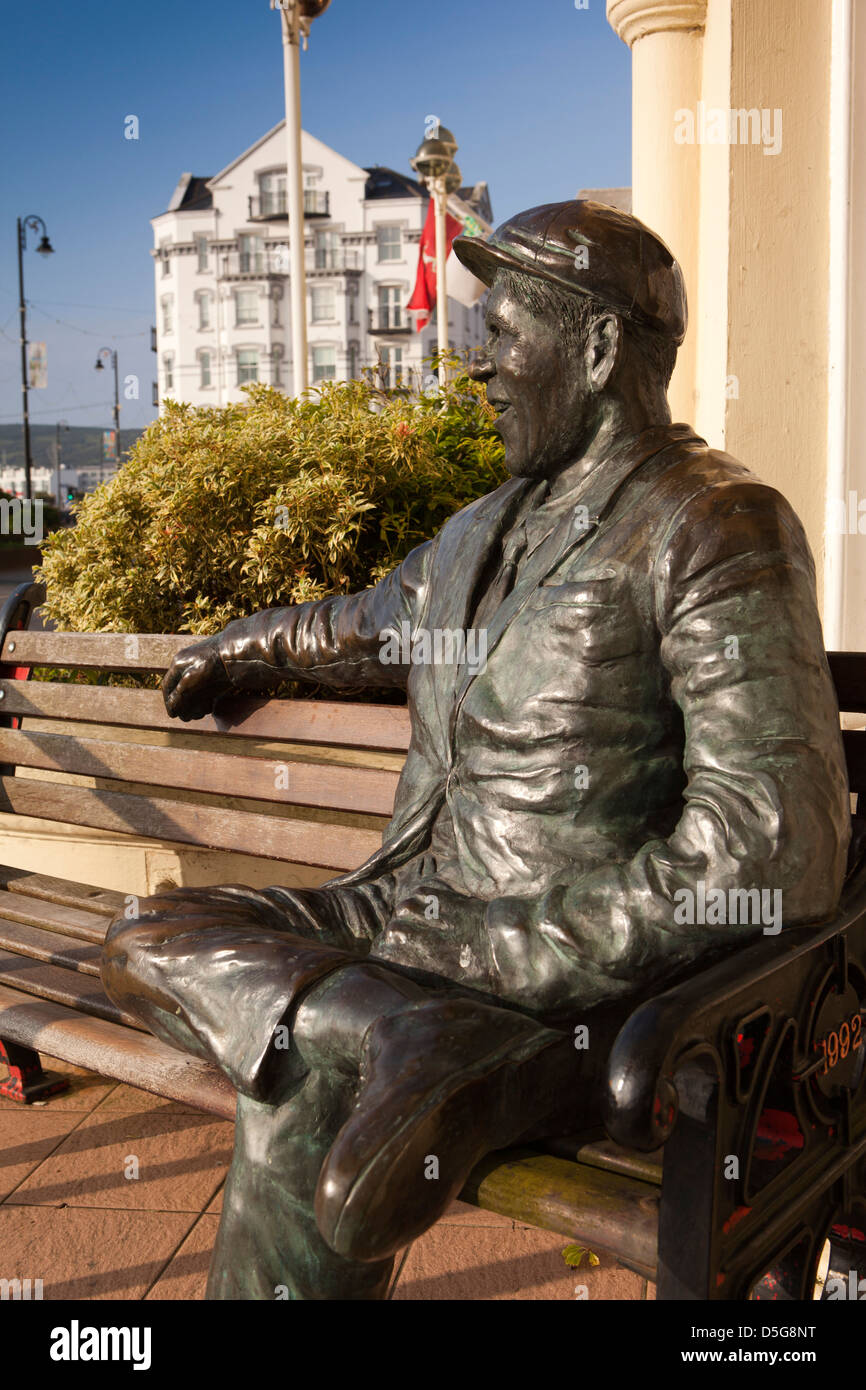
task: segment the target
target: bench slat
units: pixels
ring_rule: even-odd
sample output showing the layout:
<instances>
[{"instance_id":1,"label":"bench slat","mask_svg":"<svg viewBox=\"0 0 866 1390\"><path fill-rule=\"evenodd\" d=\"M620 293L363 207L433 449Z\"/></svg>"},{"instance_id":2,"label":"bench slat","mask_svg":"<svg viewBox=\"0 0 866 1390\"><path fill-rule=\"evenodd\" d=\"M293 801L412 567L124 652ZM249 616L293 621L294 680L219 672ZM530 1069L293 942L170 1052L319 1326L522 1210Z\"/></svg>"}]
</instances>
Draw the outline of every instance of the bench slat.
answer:
<instances>
[{"instance_id":1,"label":"bench slat","mask_svg":"<svg viewBox=\"0 0 866 1390\"><path fill-rule=\"evenodd\" d=\"M93 944L98 945L102 943L111 917L87 911L80 908L37 899L15 891L0 891L0 915L8 920L37 927L48 932L54 932Z\"/></svg>"},{"instance_id":2,"label":"bench slat","mask_svg":"<svg viewBox=\"0 0 866 1390\"><path fill-rule=\"evenodd\" d=\"M283 764L261 758L102 740L67 735L0 728L0 763L222 795L390 816L398 779L397 773L367 768L312 764L294 761ZM281 779L287 783L285 790L277 790L278 767Z\"/></svg>"},{"instance_id":3,"label":"bench slat","mask_svg":"<svg viewBox=\"0 0 866 1390\"><path fill-rule=\"evenodd\" d=\"M24 897L78 909L85 909L88 913L110 919L123 909L126 899L122 893L70 881L9 866L0 866L0 884ZM103 926L103 933L107 928L107 921ZM31 916L26 920L37 920Z\"/></svg>"},{"instance_id":4,"label":"bench slat","mask_svg":"<svg viewBox=\"0 0 866 1390\"><path fill-rule=\"evenodd\" d=\"M0 948L39 961L98 978L102 954L101 946L83 943L75 938L8 919L0 916ZM3 909L3 899L6 895L0 895L0 915Z\"/></svg>"},{"instance_id":5,"label":"bench slat","mask_svg":"<svg viewBox=\"0 0 866 1390\"><path fill-rule=\"evenodd\" d=\"M33 960L6 950L0 950L0 982L28 994L51 1000L90 1015L126 1025L136 1031L143 1030L135 1018L121 1009L108 998L99 982L78 972Z\"/></svg>"},{"instance_id":6,"label":"bench slat","mask_svg":"<svg viewBox=\"0 0 866 1390\"><path fill-rule=\"evenodd\" d=\"M72 633L16 631L7 635L0 653L0 662L18 665L42 665L64 668L101 669L136 672L161 672L166 670L177 652L201 639L193 635L98 633Z\"/></svg>"},{"instance_id":7,"label":"bench slat","mask_svg":"<svg viewBox=\"0 0 866 1390\"><path fill-rule=\"evenodd\" d=\"M0 776L0 811L89 827L223 850L233 850L250 855L343 870L358 867L381 846L381 834L370 830L197 805L112 791L98 790L24 778Z\"/></svg>"},{"instance_id":8,"label":"bench slat","mask_svg":"<svg viewBox=\"0 0 866 1390\"><path fill-rule=\"evenodd\" d=\"M30 715L34 717L207 734L228 732L240 737L403 752L409 747L410 729L408 710L404 707L317 700L271 700L237 699L223 708L219 715L184 723L167 715L161 692L58 682L24 681L0 678L0 702L3 714Z\"/></svg>"},{"instance_id":9,"label":"bench slat","mask_svg":"<svg viewBox=\"0 0 866 1390\"><path fill-rule=\"evenodd\" d=\"M587 1165L657 1185L661 1185L662 1175L663 1149L645 1153L627 1149L608 1139L587 1143L579 1136L566 1136L544 1140L542 1147L546 1152Z\"/></svg>"},{"instance_id":10,"label":"bench slat","mask_svg":"<svg viewBox=\"0 0 866 1390\"><path fill-rule=\"evenodd\" d=\"M0 1036L76 1066L231 1120L235 1113L235 1091L218 1067L169 1047L147 1033L136 1031L109 1021L84 1015L66 1006L37 998L0 984Z\"/></svg>"},{"instance_id":11,"label":"bench slat","mask_svg":"<svg viewBox=\"0 0 866 1390\"><path fill-rule=\"evenodd\" d=\"M476 1167L460 1195L462 1199L480 1207L559 1234L616 1256L621 1262L650 1280L656 1279L660 1189L655 1185L548 1154L514 1150L504 1162L502 1153L489 1156Z\"/></svg>"}]
</instances>

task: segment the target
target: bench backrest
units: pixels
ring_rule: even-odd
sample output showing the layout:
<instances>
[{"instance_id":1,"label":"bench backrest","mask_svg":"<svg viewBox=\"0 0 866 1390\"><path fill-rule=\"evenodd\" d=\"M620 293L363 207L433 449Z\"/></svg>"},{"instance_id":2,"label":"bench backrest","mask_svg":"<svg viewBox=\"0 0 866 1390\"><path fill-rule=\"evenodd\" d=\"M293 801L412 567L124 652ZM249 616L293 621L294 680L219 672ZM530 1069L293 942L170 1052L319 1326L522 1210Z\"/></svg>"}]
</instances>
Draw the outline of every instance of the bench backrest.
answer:
<instances>
[{"instance_id":1,"label":"bench backrest","mask_svg":"<svg viewBox=\"0 0 866 1390\"><path fill-rule=\"evenodd\" d=\"M0 615L0 810L61 822L340 871L354 868L376 850L391 812L401 762L409 743L409 716L405 707L316 700L237 700L220 716L182 724L166 715L160 691L68 682L27 680L33 666L90 672L163 673L176 652L196 640L188 635L83 634L25 631L31 608L42 599L40 586L22 586ZM834 653L828 656L842 711L866 714L866 654ZM866 791L866 730L843 731L851 792ZM36 771L98 780L95 786L29 775Z\"/></svg>"},{"instance_id":2,"label":"bench backrest","mask_svg":"<svg viewBox=\"0 0 866 1390\"><path fill-rule=\"evenodd\" d=\"M61 822L336 870L353 869L378 848L391 811L400 767L409 742L409 715L405 707L318 700L238 700L222 715L184 724L167 716L160 691L93 684L26 679L34 666L90 672L163 673L175 653L197 639L184 635L79 634L29 631L10 627L0 641L0 810ZM75 778L97 779L95 786L73 782ZM31 773L62 774L64 782Z\"/></svg>"}]
</instances>

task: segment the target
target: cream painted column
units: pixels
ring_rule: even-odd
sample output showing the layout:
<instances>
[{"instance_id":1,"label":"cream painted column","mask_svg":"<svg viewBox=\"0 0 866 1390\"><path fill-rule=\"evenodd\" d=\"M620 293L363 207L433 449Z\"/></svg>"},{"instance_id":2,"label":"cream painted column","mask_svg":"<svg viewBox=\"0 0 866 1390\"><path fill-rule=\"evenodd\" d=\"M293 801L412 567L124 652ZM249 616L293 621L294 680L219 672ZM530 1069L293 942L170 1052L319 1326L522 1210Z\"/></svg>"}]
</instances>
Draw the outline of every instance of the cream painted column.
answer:
<instances>
[{"instance_id":1,"label":"cream painted column","mask_svg":"<svg viewBox=\"0 0 866 1390\"><path fill-rule=\"evenodd\" d=\"M804 525L815 558L828 642L852 641L851 613L863 609L860 594L866 562L853 563L851 538L827 535L825 515L856 489L845 425L863 395L854 365L856 314L846 317L846 247L852 234L850 262L855 282L863 234L849 233L850 170L863 162L857 123L853 123L853 151L847 150L851 100L850 10L860 20L862 0L608 0L608 19L633 53L633 198L635 213L663 236L684 267L691 323L671 392L674 417L693 423L712 446L726 449L788 498ZM696 143L679 143L675 137L678 113L694 111Z\"/></svg>"},{"instance_id":2,"label":"cream painted column","mask_svg":"<svg viewBox=\"0 0 866 1390\"><path fill-rule=\"evenodd\" d=\"M833 86L832 41L833 3L825 0L731 0L729 108L760 112L774 138L757 143L740 138L729 145L729 228L727 308L728 372L737 383L737 393L726 401L726 449L788 498L804 525L816 562L819 596L822 600L826 554L825 514L828 491L828 428L836 414L830 391L833 341L834 220L846 217L845 196L837 213L831 180ZM836 642L833 621L827 623L827 641ZM712 218L715 208L702 207L702 218Z\"/></svg>"},{"instance_id":3,"label":"cream painted column","mask_svg":"<svg viewBox=\"0 0 866 1390\"><path fill-rule=\"evenodd\" d=\"M670 391L673 420L694 423L695 413L696 344L697 340L695 306L699 271L700 147L697 143L678 143L675 137L678 127L678 112L688 109L695 113L701 96L702 42L708 0L607 0L607 20L632 51L632 193L634 214L665 240L683 269L690 306L690 325L680 352Z\"/></svg>"}]
</instances>

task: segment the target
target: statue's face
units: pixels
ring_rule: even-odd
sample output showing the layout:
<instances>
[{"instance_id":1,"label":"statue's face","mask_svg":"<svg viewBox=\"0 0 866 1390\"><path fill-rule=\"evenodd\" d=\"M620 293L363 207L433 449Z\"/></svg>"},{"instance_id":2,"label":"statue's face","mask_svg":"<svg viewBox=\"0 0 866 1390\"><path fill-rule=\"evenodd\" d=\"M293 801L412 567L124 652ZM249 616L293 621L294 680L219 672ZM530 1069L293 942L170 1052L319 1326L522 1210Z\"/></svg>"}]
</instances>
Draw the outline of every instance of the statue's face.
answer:
<instances>
[{"instance_id":1,"label":"statue's face","mask_svg":"<svg viewBox=\"0 0 866 1390\"><path fill-rule=\"evenodd\" d=\"M474 379L486 381L488 400L497 411L496 427L504 442L506 467L513 476L551 477L558 469L583 452L596 399L590 387L584 352L579 346L567 351L557 323L537 317L507 293L500 283L493 285L485 314L488 337L484 352L470 370Z\"/></svg>"}]
</instances>

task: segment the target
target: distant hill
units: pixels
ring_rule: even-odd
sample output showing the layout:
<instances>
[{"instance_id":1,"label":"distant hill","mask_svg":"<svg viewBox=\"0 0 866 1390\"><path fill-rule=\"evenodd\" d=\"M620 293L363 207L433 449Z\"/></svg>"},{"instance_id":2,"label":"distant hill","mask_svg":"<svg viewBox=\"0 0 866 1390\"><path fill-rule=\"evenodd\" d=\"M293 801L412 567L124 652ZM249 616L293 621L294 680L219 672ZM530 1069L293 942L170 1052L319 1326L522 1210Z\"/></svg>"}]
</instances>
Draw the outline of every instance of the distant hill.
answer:
<instances>
[{"instance_id":1,"label":"distant hill","mask_svg":"<svg viewBox=\"0 0 866 1390\"><path fill-rule=\"evenodd\" d=\"M64 468L76 469L98 467L101 461L102 431L100 427L84 426L70 426L68 430L61 430L61 458ZM0 424L0 461L11 467L23 467L24 457L22 425ZM34 466L54 466L55 425L31 425L31 447ZM130 449L143 431L134 429L122 429L120 433L121 457Z\"/></svg>"}]
</instances>

